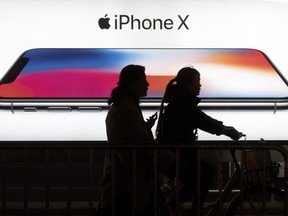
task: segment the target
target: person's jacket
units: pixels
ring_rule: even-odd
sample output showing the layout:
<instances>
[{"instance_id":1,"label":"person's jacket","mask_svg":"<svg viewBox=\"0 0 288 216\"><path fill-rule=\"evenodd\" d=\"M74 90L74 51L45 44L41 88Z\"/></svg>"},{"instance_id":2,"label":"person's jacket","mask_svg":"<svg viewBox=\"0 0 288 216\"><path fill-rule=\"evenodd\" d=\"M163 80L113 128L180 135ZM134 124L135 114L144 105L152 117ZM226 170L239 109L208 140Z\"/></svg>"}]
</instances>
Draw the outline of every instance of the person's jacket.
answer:
<instances>
[{"instance_id":1,"label":"person's jacket","mask_svg":"<svg viewBox=\"0 0 288 216\"><path fill-rule=\"evenodd\" d=\"M195 141L197 136L196 129L200 129L207 132L212 134L221 135L223 130L223 126L222 122L212 118L199 109L198 106L200 99L197 97L191 94L188 90L181 88L175 86L172 90L172 93L169 99L169 102L167 106L163 115L162 129L161 136L161 140L165 142L188 142Z\"/></svg>"},{"instance_id":2,"label":"person's jacket","mask_svg":"<svg viewBox=\"0 0 288 216\"><path fill-rule=\"evenodd\" d=\"M115 199L125 202L125 205L129 205L129 201L125 200L125 196L131 197L133 194L133 190L136 189L135 206L138 213L145 210L145 209L153 199L154 167L154 149L139 149L133 150L133 146L149 144L156 144L151 130L143 118L142 113L136 101L132 97L126 96L119 99L119 101L111 106L106 118L106 127L108 143L115 145L131 145L131 148L121 148L113 150L114 157L111 150L107 150L104 165L104 175L100 185L103 191L102 202L103 206L111 205L112 200L112 183L114 182ZM175 156L168 151L159 151L159 165L164 167L170 165Z\"/></svg>"}]
</instances>

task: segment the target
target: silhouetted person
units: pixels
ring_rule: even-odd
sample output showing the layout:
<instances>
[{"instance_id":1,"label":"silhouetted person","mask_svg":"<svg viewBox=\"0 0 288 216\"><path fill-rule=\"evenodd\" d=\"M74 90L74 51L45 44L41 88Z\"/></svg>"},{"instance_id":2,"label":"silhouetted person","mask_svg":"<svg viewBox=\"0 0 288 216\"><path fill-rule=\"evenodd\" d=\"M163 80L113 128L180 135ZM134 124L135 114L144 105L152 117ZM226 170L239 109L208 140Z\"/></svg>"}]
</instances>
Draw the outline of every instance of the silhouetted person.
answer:
<instances>
[{"instance_id":1,"label":"silhouetted person","mask_svg":"<svg viewBox=\"0 0 288 216\"><path fill-rule=\"evenodd\" d=\"M153 215L154 206L155 200L153 199L154 179L153 175L154 163L154 151L151 149L123 149L119 148L114 151L107 150L105 159L104 170L104 176L101 182L103 193L101 203L102 215L111 215L113 205L115 215L128 216L133 215L133 207L135 207L135 212L137 216L144 215ZM145 67L138 65L128 65L121 70L118 86L112 90L111 97L108 102L110 105L106 120L106 127L108 143L116 145L119 144L131 144L131 148L138 144L155 143L151 129L157 117L153 115L146 122L143 118L139 103L140 98L146 96L149 84L146 80ZM162 166L169 162L167 154L164 161L159 160ZM114 188L114 194L112 197L112 188ZM136 167L135 171L132 166ZM135 193L132 189L136 189ZM114 160L112 155L114 153Z\"/></svg>"},{"instance_id":2,"label":"silhouetted person","mask_svg":"<svg viewBox=\"0 0 288 216\"><path fill-rule=\"evenodd\" d=\"M197 139L197 128L213 134L219 135L223 134L236 141L242 135L232 127L224 126L222 122L212 118L206 114L197 107L200 100L197 96L199 95L201 86L200 81L200 74L196 69L189 67L184 67L178 72L177 76L168 83L162 102L157 131L157 140L173 144L192 143ZM197 183L197 151L193 149L190 148L186 149L180 149L180 158L185 162L188 167L189 172L183 172L180 167L180 178L186 185L185 190L180 192L181 201L186 201L193 196L194 198L192 208L190 215L197 215L197 186L200 186ZM214 169L209 164L202 160L200 166L201 170L200 177L201 181L200 196L200 206L202 207L204 203L210 187L212 183L214 174ZM165 172L166 175L171 178L175 177L175 165ZM164 103L168 103L164 111Z\"/></svg>"}]
</instances>

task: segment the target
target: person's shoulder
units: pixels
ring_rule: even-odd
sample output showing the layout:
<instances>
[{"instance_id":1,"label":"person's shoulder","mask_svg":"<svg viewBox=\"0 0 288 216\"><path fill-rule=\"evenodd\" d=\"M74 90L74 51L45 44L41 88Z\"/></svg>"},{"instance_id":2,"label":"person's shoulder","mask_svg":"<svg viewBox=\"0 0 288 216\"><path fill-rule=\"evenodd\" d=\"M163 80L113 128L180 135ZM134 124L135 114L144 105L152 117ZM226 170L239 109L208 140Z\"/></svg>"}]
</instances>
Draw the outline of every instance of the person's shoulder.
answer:
<instances>
[{"instance_id":1,"label":"person's shoulder","mask_svg":"<svg viewBox=\"0 0 288 216\"><path fill-rule=\"evenodd\" d=\"M132 113L136 112L137 114L139 111L137 105L137 103L132 99L134 98L126 97L121 97L117 102L117 104L113 104L110 108L110 111L115 112L120 112L124 113L128 112Z\"/></svg>"}]
</instances>

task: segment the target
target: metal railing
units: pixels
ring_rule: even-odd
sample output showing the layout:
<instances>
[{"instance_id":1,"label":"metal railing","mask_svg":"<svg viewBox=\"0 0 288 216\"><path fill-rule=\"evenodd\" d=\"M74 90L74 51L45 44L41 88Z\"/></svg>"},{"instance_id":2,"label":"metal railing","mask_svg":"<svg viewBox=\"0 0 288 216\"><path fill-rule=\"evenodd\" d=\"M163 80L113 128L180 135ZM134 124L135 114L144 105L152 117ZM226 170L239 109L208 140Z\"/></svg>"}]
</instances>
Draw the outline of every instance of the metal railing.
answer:
<instances>
[{"instance_id":1,"label":"metal railing","mask_svg":"<svg viewBox=\"0 0 288 216\"><path fill-rule=\"evenodd\" d=\"M0 208L0 215L34 215L33 211L40 215L95 215L95 209L99 201L101 192L99 186L99 182L102 177L102 170L105 151L109 149L151 149L155 150L171 148L177 149L190 148L213 151L222 150L245 150L249 149L266 150L272 150L277 152L281 155L284 168L282 189L285 193L285 215L287 215L288 209L288 168L288 153L285 147L287 141L267 141L264 143L257 141L241 141L237 142L229 141L199 141L194 144L167 145L159 144L155 145L149 144L133 145L129 144L113 145L109 144L105 141L2 141L0 144ZM223 187L221 178L217 184L216 192L221 193ZM218 178L223 177L223 171L227 176L227 170L224 172L220 165L218 171L219 173ZM218 159L220 163L226 160L222 156ZM153 172L157 173L157 165ZM155 215L158 212L155 206ZM154 196L159 196L156 192Z\"/></svg>"}]
</instances>

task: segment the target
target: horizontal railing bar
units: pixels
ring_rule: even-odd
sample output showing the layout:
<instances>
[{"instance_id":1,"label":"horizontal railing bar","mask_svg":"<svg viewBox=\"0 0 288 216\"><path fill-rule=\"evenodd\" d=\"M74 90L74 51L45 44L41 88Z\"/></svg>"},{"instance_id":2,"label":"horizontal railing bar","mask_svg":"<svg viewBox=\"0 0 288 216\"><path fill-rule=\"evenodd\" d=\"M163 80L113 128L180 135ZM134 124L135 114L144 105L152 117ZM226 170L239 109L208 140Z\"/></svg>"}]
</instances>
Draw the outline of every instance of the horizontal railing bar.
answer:
<instances>
[{"instance_id":1,"label":"horizontal railing bar","mask_svg":"<svg viewBox=\"0 0 288 216\"><path fill-rule=\"evenodd\" d=\"M288 144L288 141L265 141L265 143L261 143L260 141L236 141L238 142L224 140L226 141L199 141L192 143L183 143L179 144L163 143L159 144L143 143L132 144L122 143L112 144L105 141L0 141L0 149L4 150L5 149L111 149L132 148L136 149L147 148L155 149L178 148L183 148L206 149L239 149L237 150L246 149L266 149L277 150L284 153L287 157L287 151L284 146Z\"/></svg>"}]
</instances>

